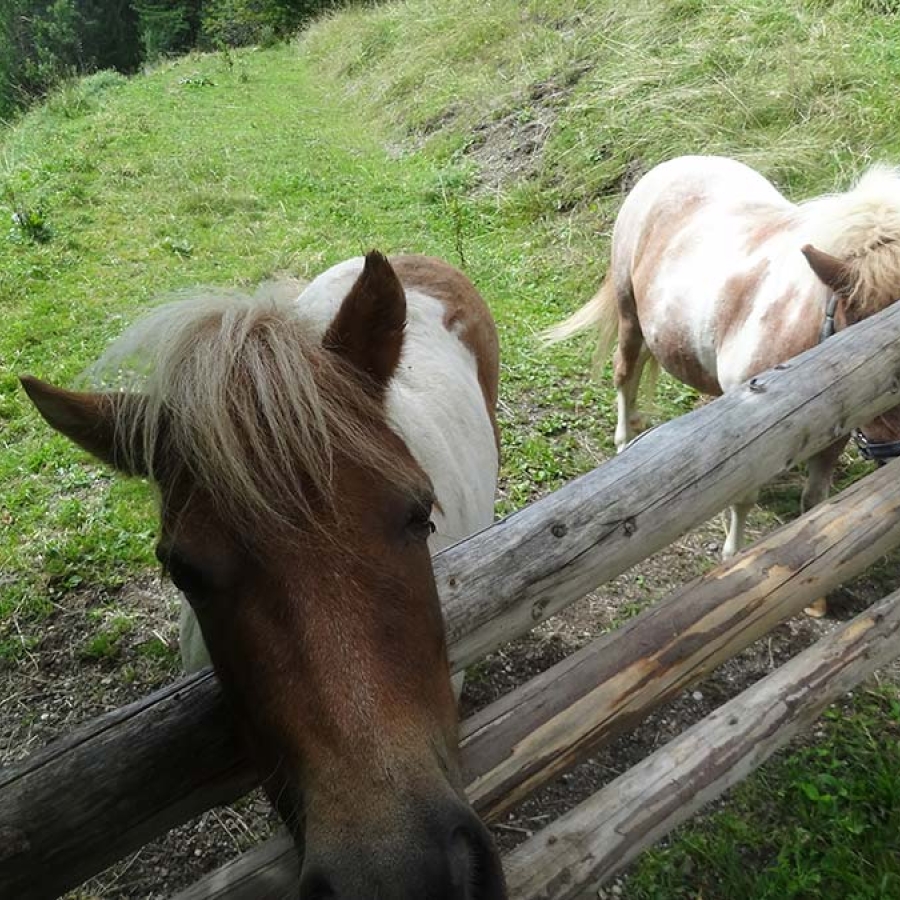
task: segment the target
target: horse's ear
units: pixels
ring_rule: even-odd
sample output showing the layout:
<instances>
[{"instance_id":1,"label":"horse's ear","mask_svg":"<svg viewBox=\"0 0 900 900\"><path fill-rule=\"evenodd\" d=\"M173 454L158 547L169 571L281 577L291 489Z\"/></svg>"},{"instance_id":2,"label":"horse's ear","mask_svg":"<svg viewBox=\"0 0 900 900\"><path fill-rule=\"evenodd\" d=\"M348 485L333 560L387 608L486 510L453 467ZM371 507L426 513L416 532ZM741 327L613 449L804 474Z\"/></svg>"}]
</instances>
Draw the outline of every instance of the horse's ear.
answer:
<instances>
[{"instance_id":1,"label":"horse's ear","mask_svg":"<svg viewBox=\"0 0 900 900\"><path fill-rule=\"evenodd\" d=\"M852 290L854 278L851 267L843 261L819 249L808 243L801 250L814 274L828 287L836 293L846 295Z\"/></svg>"},{"instance_id":2,"label":"horse's ear","mask_svg":"<svg viewBox=\"0 0 900 900\"><path fill-rule=\"evenodd\" d=\"M120 393L87 393L68 391L30 376L24 376L19 380L32 402L49 425L97 458L119 470L132 475L147 475L140 436L133 429L119 424L129 422L125 406L138 407L138 399L135 395ZM123 433L128 433L130 438L127 447Z\"/></svg>"},{"instance_id":3,"label":"horse's ear","mask_svg":"<svg viewBox=\"0 0 900 900\"><path fill-rule=\"evenodd\" d=\"M386 257L375 250L367 254L362 272L343 301L339 310L323 338L323 346L341 355L381 386L387 383L397 366L401 353L406 316L406 299L402 285Z\"/></svg>"}]
</instances>

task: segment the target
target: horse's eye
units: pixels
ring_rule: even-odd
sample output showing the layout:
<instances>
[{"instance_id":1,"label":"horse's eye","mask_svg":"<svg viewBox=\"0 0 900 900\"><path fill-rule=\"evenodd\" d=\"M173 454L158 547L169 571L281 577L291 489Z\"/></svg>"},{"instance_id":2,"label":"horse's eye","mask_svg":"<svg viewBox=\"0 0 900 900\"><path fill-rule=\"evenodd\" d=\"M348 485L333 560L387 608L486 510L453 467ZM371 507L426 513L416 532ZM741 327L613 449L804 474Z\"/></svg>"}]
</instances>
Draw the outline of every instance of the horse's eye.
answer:
<instances>
[{"instance_id":1,"label":"horse's eye","mask_svg":"<svg viewBox=\"0 0 900 900\"><path fill-rule=\"evenodd\" d=\"M417 501L410 507L407 527L413 533L415 537L425 540L433 534L436 527L431 519L433 501L430 498Z\"/></svg>"},{"instance_id":2,"label":"horse's eye","mask_svg":"<svg viewBox=\"0 0 900 900\"><path fill-rule=\"evenodd\" d=\"M195 599L199 599L209 592L209 580L199 568L189 562L179 554L158 546L156 555L175 586L193 603Z\"/></svg>"}]
</instances>

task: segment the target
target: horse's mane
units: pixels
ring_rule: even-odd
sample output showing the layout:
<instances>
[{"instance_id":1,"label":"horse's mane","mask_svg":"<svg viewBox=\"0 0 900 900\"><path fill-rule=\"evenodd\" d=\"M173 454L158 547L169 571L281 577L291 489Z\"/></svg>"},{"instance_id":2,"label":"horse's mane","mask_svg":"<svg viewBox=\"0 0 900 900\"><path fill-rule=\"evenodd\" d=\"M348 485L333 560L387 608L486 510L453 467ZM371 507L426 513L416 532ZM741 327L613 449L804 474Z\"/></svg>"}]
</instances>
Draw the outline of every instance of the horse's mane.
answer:
<instances>
[{"instance_id":1,"label":"horse's mane","mask_svg":"<svg viewBox=\"0 0 900 900\"><path fill-rule=\"evenodd\" d=\"M316 512L334 511L333 465L339 454L380 474L401 489L412 490L417 476L380 438L385 417L383 406L366 387L362 376L338 355L323 348L313 326L305 320L296 302L273 290L252 296L222 291L191 294L157 307L129 327L85 374L95 387L128 391L138 398L134 403L120 404L116 426L125 447L134 447L154 481L174 459L226 514L256 526L294 526L316 520Z\"/></svg>"},{"instance_id":2,"label":"horse's mane","mask_svg":"<svg viewBox=\"0 0 900 900\"><path fill-rule=\"evenodd\" d=\"M846 262L850 267L854 277L849 300L860 305L860 311L867 313L884 308L900 295L900 169L883 165L875 165L868 170L851 190L814 199L799 205L810 228L810 241L819 248Z\"/></svg>"}]
</instances>

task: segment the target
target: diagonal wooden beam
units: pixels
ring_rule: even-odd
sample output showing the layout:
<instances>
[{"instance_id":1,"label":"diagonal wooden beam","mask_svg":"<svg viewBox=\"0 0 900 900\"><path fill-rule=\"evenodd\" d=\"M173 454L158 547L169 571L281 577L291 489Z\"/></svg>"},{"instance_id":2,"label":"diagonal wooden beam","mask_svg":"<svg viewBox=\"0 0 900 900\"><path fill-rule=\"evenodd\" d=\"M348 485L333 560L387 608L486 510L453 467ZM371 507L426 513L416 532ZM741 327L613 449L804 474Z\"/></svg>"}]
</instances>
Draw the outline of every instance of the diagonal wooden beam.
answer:
<instances>
[{"instance_id":1,"label":"diagonal wooden beam","mask_svg":"<svg viewBox=\"0 0 900 900\"><path fill-rule=\"evenodd\" d=\"M900 590L887 597L727 703L514 850L504 859L511 900L574 900L626 866L638 854L746 776L819 716L823 709L900 654Z\"/></svg>"}]
</instances>

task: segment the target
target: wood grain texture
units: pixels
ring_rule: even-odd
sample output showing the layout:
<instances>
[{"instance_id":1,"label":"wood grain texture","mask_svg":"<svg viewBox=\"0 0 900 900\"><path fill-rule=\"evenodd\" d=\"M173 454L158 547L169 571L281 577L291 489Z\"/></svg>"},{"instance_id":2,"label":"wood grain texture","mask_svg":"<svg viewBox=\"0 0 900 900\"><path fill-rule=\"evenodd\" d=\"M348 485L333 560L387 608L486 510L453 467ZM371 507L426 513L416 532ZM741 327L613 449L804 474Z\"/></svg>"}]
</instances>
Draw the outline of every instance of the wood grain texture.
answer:
<instances>
[{"instance_id":1,"label":"wood grain texture","mask_svg":"<svg viewBox=\"0 0 900 900\"><path fill-rule=\"evenodd\" d=\"M193 676L91 722L14 767L0 770L0 898L55 898L158 835L216 805L228 802L251 789L259 781L243 755L215 677L208 671Z\"/></svg>"},{"instance_id":2,"label":"wood grain texture","mask_svg":"<svg viewBox=\"0 0 900 900\"><path fill-rule=\"evenodd\" d=\"M900 653L900 590L879 603L733 699L517 848L504 861L512 900L571 900L623 868L640 852L747 775L819 715L825 707Z\"/></svg>"},{"instance_id":3,"label":"wood grain texture","mask_svg":"<svg viewBox=\"0 0 900 900\"><path fill-rule=\"evenodd\" d=\"M462 759L468 794L478 812L487 818L498 814L594 752L604 743L642 719L651 710L699 680L720 664L822 595L863 571L900 542L900 461L895 461L852 486L838 497L778 530L738 557L672 593L616 631L603 636L462 723ZM289 892L296 882L297 859L290 845L282 843L281 857L275 862L266 843L242 856L239 870L222 869L193 886L175 900L245 900L253 895L254 869L259 868L259 890Z\"/></svg>"},{"instance_id":4,"label":"wood grain texture","mask_svg":"<svg viewBox=\"0 0 900 900\"><path fill-rule=\"evenodd\" d=\"M900 363L900 307L899 303L720 399L642 436L622 454L545 499L435 557L436 580L444 603L453 669L458 670L664 546L747 491L898 402ZM232 801L256 780L236 746L220 693L213 681L185 680L139 704L152 727L131 715L86 726L72 739L46 749L0 777L0 835L6 835L0 855L0 897L10 886L28 882L28 893L12 894L23 899L55 896L172 826L218 803ZM40 810L52 811L57 823L44 831Z\"/></svg>"},{"instance_id":5,"label":"wood grain texture","mask_svg":"<svg viewBox=\"0 0 900 900\"><path fill-rule=\"evenodd\" d=\"M734 559L672 593L612 633L603 636L470 718L462 727L463 772L473 804L487 817L497 816L596 751L603 744L641 721L650 711L693 684L779 624L867 568L900 544L900 461L895 461L852 486L838 497L776 531Z\"/></svg>"}]
</instances>

